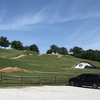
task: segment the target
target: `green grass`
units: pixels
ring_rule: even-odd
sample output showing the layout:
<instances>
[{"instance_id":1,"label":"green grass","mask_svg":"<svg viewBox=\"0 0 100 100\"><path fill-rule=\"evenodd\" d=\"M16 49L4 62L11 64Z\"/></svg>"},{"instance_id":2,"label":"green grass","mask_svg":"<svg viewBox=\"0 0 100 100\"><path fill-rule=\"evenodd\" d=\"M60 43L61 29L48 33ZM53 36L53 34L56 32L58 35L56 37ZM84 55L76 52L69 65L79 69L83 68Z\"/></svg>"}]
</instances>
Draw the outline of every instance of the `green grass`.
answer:
<instances>
[{"instance_id":1,"label":"green grass","mask_svg":"<svg viewBox=\"0 0 100 100\"><path fill-rule=\"evenodd\" d=\"M93 61L84 59L77 58L69 55L63 56L60 58L56 58L59 56L55 55L49 55L45 54L40 56L38 56L38 53L32 51L28 51L24 52L23 50L17 51L19 50L12 49L6 50L8 49L1 49L0 47L0 69L2 69L6 67L17 67L25 69L29 71L33 71L31 73L17 72L8 73L0 72L0 74L2 73L6 75L17 75L21 76L19 75L30 76L40 76L38 75L47 76L68 76L73 77L78 75L82 73L100 73L100 70L94 69L75 69L71 68L76 62L83 61L87 61L96 66L100 67L100 62ZM16 59L9 59L11 58L19 56L20 55L27 55L26 56ZM2 58L2 56L5 57L7 58ZM31 54L33 55L28 55L26 54Z\"/></svg>"}]
</instances>

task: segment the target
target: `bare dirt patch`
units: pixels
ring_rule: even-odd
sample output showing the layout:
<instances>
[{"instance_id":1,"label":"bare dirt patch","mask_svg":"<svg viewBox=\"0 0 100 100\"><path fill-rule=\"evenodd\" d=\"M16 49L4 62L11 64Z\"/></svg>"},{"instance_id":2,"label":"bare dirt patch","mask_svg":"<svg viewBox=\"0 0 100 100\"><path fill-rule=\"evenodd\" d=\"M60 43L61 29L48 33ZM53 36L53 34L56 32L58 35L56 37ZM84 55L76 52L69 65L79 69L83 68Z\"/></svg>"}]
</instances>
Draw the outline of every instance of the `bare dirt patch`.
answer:
<instances>
[{"instance_id":1,"label":"bare dirt patch","mask_svg":"<svg viewBox=\"0 0 100 100\"><path fill-rule=\"evenodd\" d=\"M57 59L58 58L61 58L62 56L63 55L58 55Z\"/></svg>"},{"instance_id":2,"label":"bare dirt patch","mask_svg":"<svg viewBox=\"0 0 100 100\"><path fill-rule=\"evenodd\" d=\"M1 58L7 58L5 56L1 56Z\"/></svg>"},{"instance_id":3,"label":"bare dirt patch","mask_svg":"<svg viewBox=\"0 0 100 100\"><path fill-rule=\"evenodd\" d=\"M24 50L25 53L27 50Z\"/></svg>"},{"instance_id":4,"label":"bare dirt patch","mask_svg":"<svg viewBox=\"0 0 100 100\"><path fill-rule=\"evenodd\" d=\"M58 54L47 54L50 55L54 55L59 56L56 58L60 58L64 55ZM39 54L38 56L45 55L44 52L43 54Z\"/></svg>"},{"instance_id":5,"label":"bare dirt patch","mask_svg":"<svg viewBox=\"0 0 100 100\"><path fill-rule=\"evenodd\" d=\"M15 72L31 72L25 69L23 69L16 67L7 67L2 69L1 68L0 72L4 72L8 73Z\"/></svg>"},{"instance_id":6,"label":"bare dirt patch","mask_svg":"<svg viewBox=\"0 0 100 100\"><path fill-rule=\"evenodd\" d=\"M54 55L59 56L56 58L60 58L64 55L58 54L47 54L50 55Z\"/></svg>"},{"instance_id":7,"label":"bare dirt patch","mask_svg":"<svg viewBox=\"0 0 100 100\"><path fill-rule=\"evenodd\" d=\"M28 55L32 55L33 54L28 54L26 55L20 55L16 57L15 57L9 59L17 59Z\"/></svg>"},{"instance_id":8,"label":"bare dirt patch","mask_svg":"<svg viewBox=\"0 0 100 100\"><path fill-rule=\"evenodd\" d=\"M21 57L25 56L27 55L21 55L16 57L10 58L13 59L17 59Z\"/></svg>"},{"instance_id":9,"label":"bare dirt patch","mask_svg":"<svg viewBox=\"0 0 100 100\"><path fill-rule=\"evenodd\" d=\"M38 54L38 56L45 55L45 53L40 53L42 54Z\"/></svg>"}]
</instances>

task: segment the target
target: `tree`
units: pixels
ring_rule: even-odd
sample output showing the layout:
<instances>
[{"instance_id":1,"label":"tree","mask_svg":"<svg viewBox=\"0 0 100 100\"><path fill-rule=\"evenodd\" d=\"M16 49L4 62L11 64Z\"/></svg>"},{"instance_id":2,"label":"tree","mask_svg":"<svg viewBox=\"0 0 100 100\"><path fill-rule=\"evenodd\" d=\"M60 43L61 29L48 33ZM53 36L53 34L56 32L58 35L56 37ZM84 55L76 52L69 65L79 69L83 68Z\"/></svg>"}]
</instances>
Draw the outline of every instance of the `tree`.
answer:
<instances>
[{"instance_id":1,"label":"tree","mask_svg":"<svg viewBox=\"0 0 100 100\"><path fill-rule=\"evenodd\" d=\"M35 51L39 53L39 49L38 49L37 45L34 44L29 47L29 48L31 51Z\"/></svg>"},{"instance_id":2,"label":"tree","mask_svg":"<svg viewBox=\"0 0 100 100\"><path fill-rule=\"evenodd\" d=\"M53 44L54 45L49 46L52 48L49 50L52 50L52 52L56 53L54 54L58 53L59 46L58 48L57 46Z\"/></svg>"},{"instance_id":3,"label":"tree","mask_svg":"<svg viewBox=\"0 0 100 100\"><path fill-rule=\"evenodd\" d=\"M88 50L86 50L86 59L93 60L95 60L96 54L95 56L96 52L94 50L90 49Z\"/></svg>"},{"instance_id":4,"label":"tree","mask_svg":"<svg viewBox=\"0 0 100 100\"><path fill-rule=\"evenodd\" d=\"M49 51L48 49L46 53L48 54L52 54L52 50L50 49Z\"/></svg>"},{"instance_id":5,"label":"tree","mask_svg":"<svg viewBox=\"0 0 100 100\"><path fill-rule=\"evenodd\" d=\"M23 47L23 50L29 50L29 48L30 47L27 46Z\"/></svg>"},{"instance_id":6,"label":"tree","mask_svg":"<svg viewBox=\"0 0 100 100\"><path fill-rule=\"evenodd\" d=\"M0 41L0 46L5 48L6 50L6 47L9 47L10 43L7 39L7 37L5 37L1 36Z\"/></svg>"},{"instance_id":7,"label":"tree","mask_svg":"<svg viewBox=\"0 0 100 100\"><path fill-rule=\"evenodd\" d=\"M61 54L65 55L69 53L68 52L66 48L65 47L61 47L60 50L60 54Z\"/></svg>"},{"instance_id":8,"label":"tree","mask_svg":"<svg viewBox=\"0 0 100 100\"><path fill-rule=\"evenodd\" d=\"M69 53L70 52L72 52L75 57L81 57L81 54L83 50L82 48L78 47L75 46L74 48L70 49Z\"/></svg>"},{"instance_id":9,"label":"tree","mask_svg":"<svg viewBox=\"0 0 100 100\"><path fill-rule=\"evenodd\" d=\"M19 50L23 50L23 46L21 45L24 44L20 42L22 41L15 41L17 40L11 42L11 48L13 48Z\"/></svg>"}]
</instances>

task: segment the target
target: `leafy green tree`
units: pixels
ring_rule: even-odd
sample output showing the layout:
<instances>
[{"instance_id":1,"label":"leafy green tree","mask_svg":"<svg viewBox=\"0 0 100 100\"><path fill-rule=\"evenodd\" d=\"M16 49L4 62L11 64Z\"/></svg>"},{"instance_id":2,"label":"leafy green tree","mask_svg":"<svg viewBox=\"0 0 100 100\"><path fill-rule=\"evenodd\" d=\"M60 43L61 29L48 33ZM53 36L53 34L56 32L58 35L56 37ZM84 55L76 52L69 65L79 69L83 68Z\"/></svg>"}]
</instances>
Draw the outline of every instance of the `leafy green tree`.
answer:
<instances>
[{"instance_id":1,"label":"leafy green tree","mask_svg":"<svg viewBox=\"0 0 100 100\"><path fill-rule=\"evenodd\" d=\"M83 50L82 48L75 46L74 48L70 49L69 53L70 52L74 53L73 54L73 56L77 57L81 57L81 54Z\"/></svg>"},{"instance_id":2,"label":"leafy green tree","mask_svg":"<svg viewBox=\"0 0 100 100\"><path fill-rule=\"evenodd\" d=\"M35 51L39 53L39 50L37 45L34 44L29 47L29 48L31 51Z\"/></svg>"},{"instance_id":3,"label":"leafy green tree","mask_svg":"<svg viewBox=\"0 0 100 100\"><path fill-rule=\"evenodd\" d=\"M95 61L99 61L100 63L100 51L99 50L95 50L94 59Z\"/></svg>"},{"instance_id":4,"label":"leafy green tree","mask_svg":"<svg viewBox=\"0 0 100 100\"><path fill-rule=\"evenodd\" d=\"M46 53L48 54L52 54L52 50L50 49L49 51L48 49Z\"/></svg>"},{"instance_id":5,"label":"leafy green tree","mask_svg":"<svg viewBox=\"0 0 100 100\"><path fill-rule=\"evenodd\" d=\"M26 47L23 47L23 50L30 50L28 46L24 46Z\"/></svg>"},{"instance_id":6,"label":"leafy green tree","mask_svg":"<svg viewBox=\"0 0 100 100\"><path fill-rule=\"evenodd\" d=\"M67 55L68 53L67 49L65 47L61 47L60 50L60 54Z\"/></svg>"},{"instance_id":7,"label":"leafy green tree","mask_svg":"<svg viewBox=\"0 0 100 100\"><path fill-rule=\"evenodd\" d=\"M50 46L53 53L54 51L55 54L58 53L59 46L58 48L57 46L53 44L53 45Z\"/></svg>"},{"instance_id":8,"label":"leafy green tree","mask_svg":"<svg viewBox=\"0 0 100 100\"><path fill-rule=\"evenodd\" d=\"M86 59L93 60L94 58L94 52L95 54L94 50L90 49L88 50L86 50Z\"/></svg>"},{"instance_id":9,"label":"leafy green tree","mask_svg":"<svg viewBox=\"0 0 100 100\"><path fill-rule=\"evenodd\" d=\"M11 42L11 48L13 48L19 50L23 50L23 45L21 44L24 44L20 42L22 41L15 41L17 40Z\"/></svg>"},{"instance_id":10,"label":"leafy green tree","mask_svg":"<svg viewBox=\"0 0 100 100\"><path fill-rule=\"evenodd\" d=\"M5 48L6 50L6 47L9 47L10 43L7 39L7 37L5 37L1 36L0 39L0 46Z\"/></svg>"}]
</instances>

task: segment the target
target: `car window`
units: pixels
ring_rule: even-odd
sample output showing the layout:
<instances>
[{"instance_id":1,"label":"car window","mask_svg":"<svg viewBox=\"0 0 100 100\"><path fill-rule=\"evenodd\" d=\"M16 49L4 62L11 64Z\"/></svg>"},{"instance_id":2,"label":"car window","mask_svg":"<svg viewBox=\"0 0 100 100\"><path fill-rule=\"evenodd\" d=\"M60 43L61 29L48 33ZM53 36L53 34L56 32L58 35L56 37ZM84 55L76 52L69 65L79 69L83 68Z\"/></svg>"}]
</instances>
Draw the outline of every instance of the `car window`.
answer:
<instances>
[{"instance_id":1,"label":"car window","mask_svg":"<svg viewBox=\"0 0 100 100\"><path fill-rule=\"evenodd\" d=\"M100 76L98 75L91 75L91 78L96 79L100 78Z\"/></svg>"},{"instance_id":2,"label":"car window","mask_svg":"<svg viewBox=\"0 0 100 100\"><path fill-rule=\"evenodd\" d=\"M86 74L86 78L90 78L91 75L90 74Z\"/></svg>"},{"instance_id":3,"label":"car window","mask_svg":"<svg viewBox=\"0 0 100 100\"><path fill-rule=\"evenodd\" d=\"M80 75L77 77L84 78L87 76L85 74L81 74L83 75Z\"/></svg>"}]
</instances>

